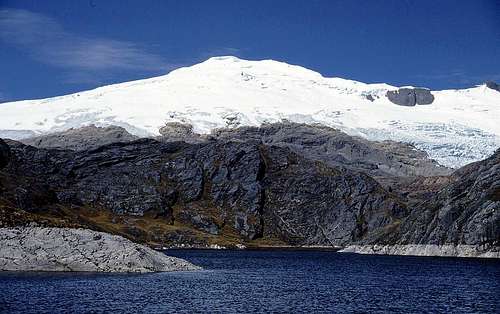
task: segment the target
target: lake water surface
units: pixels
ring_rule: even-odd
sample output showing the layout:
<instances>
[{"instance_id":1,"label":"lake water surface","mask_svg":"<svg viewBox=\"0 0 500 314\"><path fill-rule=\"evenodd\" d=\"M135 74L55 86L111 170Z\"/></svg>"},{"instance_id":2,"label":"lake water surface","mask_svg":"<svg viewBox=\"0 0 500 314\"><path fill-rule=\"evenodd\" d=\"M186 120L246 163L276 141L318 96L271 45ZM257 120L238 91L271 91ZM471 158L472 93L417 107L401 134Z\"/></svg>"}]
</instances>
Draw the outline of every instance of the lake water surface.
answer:
<instances>
[{"instance_id":1,"label":"lake water surface","mask_svg":"<svg viewBox=\"0 0 500 314\"><path fill-rule=\"evenodd\" d=\"M500 261L475 259L382 256L374 256L315 251L236 251L172 250L168 254L186 259L206 269L202 271L190 272L144 274L26 273L0 273L0 312L11 313L99 313L103 312L122 313L142 312L147 313L242 312L246 313L265 312L308 312L315 313L328 312L375 312L420 313L425 312L480 313L498 313L500 309Z\"/></svg>"}]
</instances>

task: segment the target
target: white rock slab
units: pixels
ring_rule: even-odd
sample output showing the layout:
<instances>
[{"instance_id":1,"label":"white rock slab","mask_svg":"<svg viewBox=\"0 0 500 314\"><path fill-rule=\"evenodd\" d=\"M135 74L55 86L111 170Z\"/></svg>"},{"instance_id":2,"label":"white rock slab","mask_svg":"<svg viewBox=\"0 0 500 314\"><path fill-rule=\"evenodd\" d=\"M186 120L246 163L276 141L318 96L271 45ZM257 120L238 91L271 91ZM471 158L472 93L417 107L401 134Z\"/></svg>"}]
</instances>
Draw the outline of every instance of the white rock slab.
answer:
<instances>
[{"instance_id":1,"label":"white rock slab","mask_svg":"<svg viewBox=\"0 0 500 314\"><path fill-rule=\"evenodd\" d=\"M196 270L200 268L184 260L168 256L143 245L137 244L120 236L84 229L56 228L28 227L20 228L0 228L0 270L9 271L74 271L97 272L144 272L183 271Z\"/></svg>"}]
</instances>

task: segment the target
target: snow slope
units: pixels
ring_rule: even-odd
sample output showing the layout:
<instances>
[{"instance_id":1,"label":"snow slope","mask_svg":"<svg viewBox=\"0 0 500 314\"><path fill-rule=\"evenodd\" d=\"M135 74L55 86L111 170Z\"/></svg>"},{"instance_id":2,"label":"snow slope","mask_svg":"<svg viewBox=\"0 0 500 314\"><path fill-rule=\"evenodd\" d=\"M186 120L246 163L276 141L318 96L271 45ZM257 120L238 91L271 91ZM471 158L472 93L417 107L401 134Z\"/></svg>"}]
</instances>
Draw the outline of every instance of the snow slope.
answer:
<instances>
[{"instance_id":1,"label":"snow slope","mask_svg":"<svg viewBox=\"0 0 500 314\"><path fill-rule=\"evenodd\" d=\"M215 128L243 125L259 125L266 122L277 122L284 119L296 122L319 123L341 129L350 134L377 140L387 139L408 142L428 152L430 156L444 165L456 167L485 158L500 146L500 92L482 86L461 90L432 91L435 101L430 105L406 107L393 104L385 96L386 91L397 88L386 84L369 84L338 78L328 78L305 68L271 60L249 61L228 56L212 58L194 66L177 69L164 76L112 85L64 96L37 100L20 101L0 104L0 137L21 138L36 134L58 131L90 124L122 126L135 135L143 136L159 134L158 129L167 122L178 121L193 124L195 132L208 133ZM371 95L376 99L372 102L366 99L366 95Z\"/></svg>"}]
</instances>

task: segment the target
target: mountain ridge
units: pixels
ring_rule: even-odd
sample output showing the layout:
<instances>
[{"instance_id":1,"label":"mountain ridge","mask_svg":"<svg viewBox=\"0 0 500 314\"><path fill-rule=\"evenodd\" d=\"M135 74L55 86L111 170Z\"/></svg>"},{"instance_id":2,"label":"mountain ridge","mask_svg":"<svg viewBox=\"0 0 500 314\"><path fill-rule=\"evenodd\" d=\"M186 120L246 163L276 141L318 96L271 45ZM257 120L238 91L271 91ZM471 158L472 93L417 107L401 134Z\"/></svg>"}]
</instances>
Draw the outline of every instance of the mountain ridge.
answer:
<instances>
[{"instance_id":1,"label":"mountain ridge","mask_svg":"<svg viewBox=\"0 0 500 314\"><path fill-rule=\"evenodd\" d=\"M176 69L165 75L153 78L110 85L69 95L37 100L11 102L0 105L0 137L18 139L76 128L92 124L99 126L116 125L139 137L159 135L160 128L171 121L192 125L195 133L207 134L218 128L259 125L287 121L312 124L316 123L339 129L349 134L363 137L369 140L394 140L413 144L427 153L443 165L455 168L488 157L500 144L500 129L497 122L500 118L500 92L484 85L462 90L432 91L410 87L399 88L386 84L368 84L340 78L329 78L306 68L272 60L250 61L232 57L215 57L193 66ZM432 96L432 101L423 105L418 104L415 99L431 99L414 94L417 90ZM388 92L400 92L395 96Z\"/></svg>"}]
</instances>

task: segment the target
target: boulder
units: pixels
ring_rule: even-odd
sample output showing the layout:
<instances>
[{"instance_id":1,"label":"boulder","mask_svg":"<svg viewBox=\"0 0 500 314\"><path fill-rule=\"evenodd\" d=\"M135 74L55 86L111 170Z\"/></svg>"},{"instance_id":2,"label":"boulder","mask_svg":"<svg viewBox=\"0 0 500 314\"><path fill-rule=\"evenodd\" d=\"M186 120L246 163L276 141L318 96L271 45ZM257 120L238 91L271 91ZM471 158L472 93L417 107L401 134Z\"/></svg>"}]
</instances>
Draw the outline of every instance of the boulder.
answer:
<instances>
[{"instance_id":1,"label":"boulder","mask_svg":"<svg viewBox=\"0 0 500 314\"><path fill-rule=\"evenodd\" d=\"M429 89L421 88L399 88L401 89L391 91L387 91L386 95L389 100L393 103L398 105L405 106L425 105L430 104L434 101L434 97Z\"/></svg>"},{"instance_id":2,"label":"boulder","mask_svg":"<svg viewBox=\"0 0 500 314\"><path fill-rule=\"evenodd\" d=\"M434 101L434 97L429 89L421 88L415 88L414 90L416 102L417 105L425 105L430 104Z\"/></svg>"},{"instance_id":3,"label":"boulder","mask_svg":"<svg viewBox=\"0 0 500 314\"><path fill-rule=\"evenodd\" d=\"M416 97L414 92L413 89L407 88L400 88L400 89L393 91L387 91L386 97L393 103L402 106L415 106L416 104Z\"/></svg>"},{"instance_id":4,"label":"boulder","mask_svg":"<svg viewBox=\"0 0 500 314\"><path fill-rule=\"evenodd\" d=\"M178 122L169 122L159 129L159 133L164 137L181 138L191 136L193 135L193 127L191 124L187 124Z\"/></svg>"},{"instance_id":5,"label":"boulder","mask_svg":"<svg viewBox=\"0 0 500 314\"><path fill-rule=\"evenodd\" d=\"M372 102L375 101L375 98L370 94L366 95L363 96L368 100Z\"/></svg>"}]
</instances>

